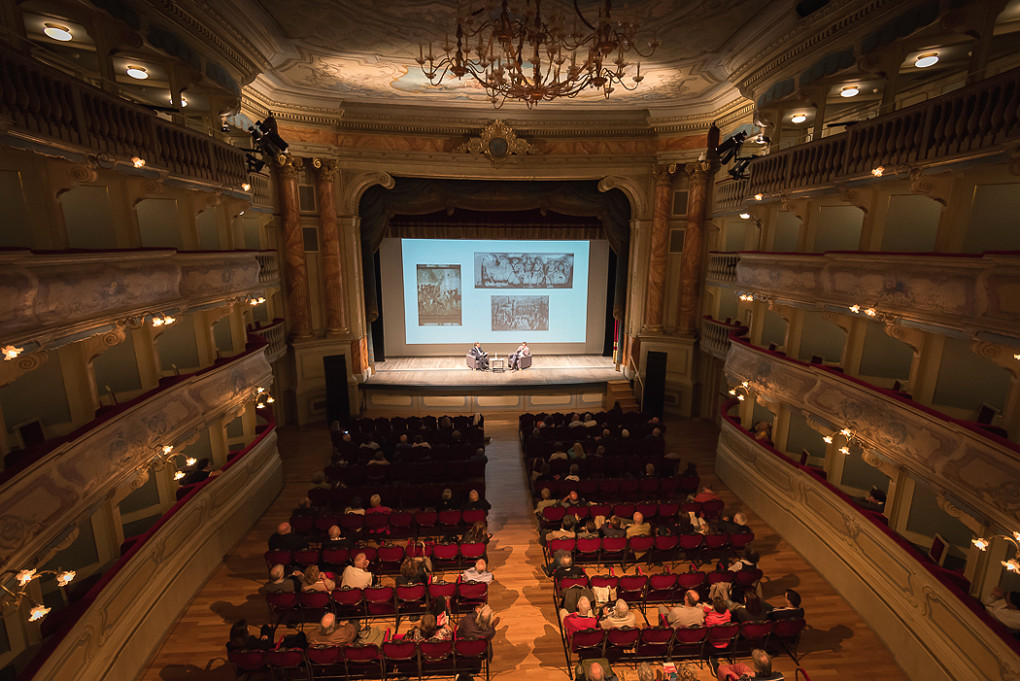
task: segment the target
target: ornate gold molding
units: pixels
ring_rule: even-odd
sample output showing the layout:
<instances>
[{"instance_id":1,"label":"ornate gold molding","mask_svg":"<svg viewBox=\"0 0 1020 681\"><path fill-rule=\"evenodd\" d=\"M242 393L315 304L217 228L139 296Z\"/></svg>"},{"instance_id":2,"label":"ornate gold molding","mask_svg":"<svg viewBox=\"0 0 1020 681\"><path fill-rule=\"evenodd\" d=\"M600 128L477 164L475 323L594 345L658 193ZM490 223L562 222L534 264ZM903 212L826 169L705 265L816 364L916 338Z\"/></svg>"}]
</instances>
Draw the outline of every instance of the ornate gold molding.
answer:
<instances>
[{"instance_id":1,"label":"ornate gold molding","mask_svg":"<svg viewBox=\"0 0 1020 681\"><path fill-rule=\"evenodd\" d=\"M525 140L518 138L515 131L501 120L494 120L482 130L478 137L471 138L454 149L455 153L467 153L485 156L496 167L500 167L509 162L519 162L524 155L537 154L538 150Z\"/></svg>"}]
</instances>

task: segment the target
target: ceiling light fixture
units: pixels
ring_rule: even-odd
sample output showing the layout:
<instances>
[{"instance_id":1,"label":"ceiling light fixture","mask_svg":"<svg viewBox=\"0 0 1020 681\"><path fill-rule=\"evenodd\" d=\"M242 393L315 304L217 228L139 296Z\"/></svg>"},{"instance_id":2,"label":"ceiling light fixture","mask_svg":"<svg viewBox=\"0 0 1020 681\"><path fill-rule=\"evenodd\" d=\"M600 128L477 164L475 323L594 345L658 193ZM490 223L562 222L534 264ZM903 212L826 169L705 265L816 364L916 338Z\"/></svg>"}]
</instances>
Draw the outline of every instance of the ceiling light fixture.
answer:
<instances>
[{"instance_id":1,"label":"ceiling light fixture","mask_svg":"<svg viewBox=\"0 0 1020 681\"><path fill-rule=\"evenodd\" d=\"M250 191L251 187L252 186L248 183L242 183L241 186L242 190L246 192Z\"/></svg>"},{"instance_id":2,"label":"ceiling light fixture","mask_svg":"<svg viewBox=\"0 0 1020 681\"><path fill-rule=\"evenodd\" d=\"M926 68L936 64L939 60L938 53L925 53L917 56L914 62L914 66L918 68Z\"/></svg>"},{"instance_id":3,"label":"ceiling light fixture","mask_svg":"<svg viewBox=\"0 0 1020 681\"><path fill-rule=\"evenodd\" d=\"M738 214L739 218L743 220L747 220L751 217L750 213L746 212L742 212Z\"/></svg>"},{"instance_id":4,"label":"ceiling light fixture","mask_svg":"<svg viewBox=\"0 0 1020 681\"><path fill-rule=\"evenodd\" d=\"M72 40L73 36L68 27L56 23L46 22L44 25L43 33L48 37L56 41L65 42Z\"/></svg>"},{"instance_id":5,"label":"ceiling light fixture","mask_svg":"<svg viewBox=\"0 0 1020 681\"><path fill-rule=\"evenodd\" d=\"M1013 544L1014 556L1005 560L1001 561L1001 565L1009 571L1016 573L1020 573L1020 532L1013 532L1012 536L1001 534L992 535L992 538L1001 538ZM978 537L971 540L972 545L981 551L986 551L991 544L991 540L982 537Z\"/></svg>"},{"instance_id":6,"label":"ceiling light fixture","mask_svg":"<svg viewBox=\"0 0 1020 681\"><path fill-rule=\"evenodd\" d=\"M417 62L432 86L440 86L449 74L458 79L469 76L482 85L495 108L500 108L507 99L522 101L529 109L541 101L574 97L588 89L602 92L607 99L618 85L626 90L634 90L643 79L638 61L633 75L628 71L630 53L645 58L652 56L660 43L657 38L647 42L647 53L637 47L638 24L612 14L612 0L602 0L594 25L583 16L576 0L573 5L576 16L571 27L561 15L542 16L540 0L503 0L499 3L488 3L474 12L464 11L458 13L454 42L448 34L436 55L430 41L427 53L420 43Z\"/></svg>"},{"instance_id":7,"label":"ceiling light fixture","mask_svg":"<svg viewBox=\"0 0 1020 681\"><path fill-rule=\"evenodd\" d=\"M805 122L807 119L807 115L804 113L795 113L791 118L791 122L795 124L799 124Z\"/></svg>"},{"instance_id":8,"label":"ceiling light fixture","mask_svg":"<svg viewBox=\"0 0 1020 681\"><path fill-rule=\"evenodd\" d=\"M145 67L133 65L127 65L126 72L128 76L134 79L141 80L147 79L149 76Z\"/></svg>"},{"instance_id":9,"label":"ceiling light fixture","mask_svg":"<svg viewBox=\"0 0 1020 681\"><path fill-rule=\"evenodd\" d=\"M133 167L137 168L141 168L146 165L146 161L138 156L131 157Z\"/></svg>"},{"instance_id":10,"label":"ceiling light fixture","mask_svg":"<svg viewBox=\"0 0 1020 681\"><path fill-rule=\"evenodd\" d=\"M11 360L15 359L23 352L24 348L22 347L16 347L12 345L8 345L0 349L2 352L4 360Z\"/></svg>"},{"instance_id":11,"label":"ceiling light fixture","mask_svg":"<svg viewBox=\"0 0 1020 681\"><path fill-rule=\"evenodd\" d=\"M75 578L76 572L69 570L45 570L41 571L34 569L23 569L17 572L9 571L4 574L0 583L0 608L5 614L21 606L22 601L26 600L33 605L29 612L29 621L33 622L42 619L52 609L34 601L27 593L30 584L35 580L40 580L46 576L53 576L58 586L64 588ZM6 585L13 580L18 583L11 588Z\"/></svg>"},{"instance_id":12,"label":"ceiling light fixture","mask_svg":"<svg viewBox=\"0 0 1020 681\"><path fill-rule=\"evenodd\" d=\"M848 86L844 86L840 91L840 96L846 98L854 97L860 93L860 87L856 85L850 85Z\"/></svg>"}]
</instances>

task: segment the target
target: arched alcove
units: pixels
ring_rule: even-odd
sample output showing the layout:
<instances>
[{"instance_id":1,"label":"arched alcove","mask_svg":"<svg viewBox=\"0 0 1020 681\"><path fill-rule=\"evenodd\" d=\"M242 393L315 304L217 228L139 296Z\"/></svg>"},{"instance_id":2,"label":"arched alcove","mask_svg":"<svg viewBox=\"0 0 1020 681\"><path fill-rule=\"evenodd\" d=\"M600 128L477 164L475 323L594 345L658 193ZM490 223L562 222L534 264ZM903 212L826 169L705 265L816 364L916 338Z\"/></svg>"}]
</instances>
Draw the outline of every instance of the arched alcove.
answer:
<instances>
[{"instance_id":1,"label":"arched alcove","mask_svg":"<svg viewBox=\"0 0 1020 681\"><path fill-rule=\"evenodd\" d=\"M882 323L868 322L865 328L865 335L859 371L861 378L876 378L898 380L905 382L909 379L914 355L912 348L904 343L886 334ZM888 380L878 382L888 385Z\"/></svg>"},{"instance_id":2,"label":"arched alcove","mask_svg":"<svg viewBox=\"0 0 1020 681\"><path fill-rule=\"evenodd\" d=\"M63 213L68 248L95 249L109 250L117 247L111 204L108 188L104 186L77 186L61 194L59 199Z\"/></svg>"},{"instance_id":3,"label":"arched alcove","mask_svg":"<svg viewBox=\"0 0 1020 681\"><path fill-rule=\"evenodd\" d=\"M926 196L915 194L896 194L890 196L888 208L883 228L881 250L888 252L932 252L936 250L936 240L942 209L940 204Z\"/></svg>"},{"instance_id":4,"label":"arched alcove","mask_svg":"<svg viewBox=\"0 0 1020 681\"><path fill-rule=\"evenodd\" d=\"M107 404L112 404L114 400L122 402L132 398L142 391L142 387L134 345L133 334L127 333L123 342L105 348L102 353L92 360L92 369L100 401Z\"/></svg>"},{"instance_id":5,"label":"arched alcove","mask_svg":"<svg viewBox=\"0 0 1020 681\"><path fill-rule=\"evenodd\" d=\"M140 237L140 245L145 248L167 248L182 249L182 238L179 217L179 207L176 199L168 198L148 198L140 201L135 205Z\"/></svg>"},{"instance_id":6,"label":"arched alcove","mask_svg":"<svg viewBox=\"0 0 1020 681\"><path fill-rule=\"evenodd\" d=\"M816 356L821 357L824 361L837 363L841 362L846 340L846 334L843 329L823 318L822 313L807 310L803 314L799 347L796 358L807 361Z\"/></svg>"}]
</instances>

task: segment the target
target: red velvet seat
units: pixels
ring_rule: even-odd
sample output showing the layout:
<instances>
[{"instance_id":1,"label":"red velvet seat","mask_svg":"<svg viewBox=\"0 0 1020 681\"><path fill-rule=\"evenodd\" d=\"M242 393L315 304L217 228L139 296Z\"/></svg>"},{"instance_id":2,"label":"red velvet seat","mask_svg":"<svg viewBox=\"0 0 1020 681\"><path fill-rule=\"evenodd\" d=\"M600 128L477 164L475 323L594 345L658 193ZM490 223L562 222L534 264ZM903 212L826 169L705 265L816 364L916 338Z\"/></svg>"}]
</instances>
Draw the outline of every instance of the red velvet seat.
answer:
<instances>
[{"instance_id":1,"label":"red velvet seat","mask_svg":"<svg viewBox=\"0 0 1020 681\"><path fill-rule=\"evenodd\" d=\"M365 606L363 592L361 588L344 587L344 588L335 589L331 594L334 610L339 619L349 619L364 616L365 612Z\"/></svg>"}]
</instances>

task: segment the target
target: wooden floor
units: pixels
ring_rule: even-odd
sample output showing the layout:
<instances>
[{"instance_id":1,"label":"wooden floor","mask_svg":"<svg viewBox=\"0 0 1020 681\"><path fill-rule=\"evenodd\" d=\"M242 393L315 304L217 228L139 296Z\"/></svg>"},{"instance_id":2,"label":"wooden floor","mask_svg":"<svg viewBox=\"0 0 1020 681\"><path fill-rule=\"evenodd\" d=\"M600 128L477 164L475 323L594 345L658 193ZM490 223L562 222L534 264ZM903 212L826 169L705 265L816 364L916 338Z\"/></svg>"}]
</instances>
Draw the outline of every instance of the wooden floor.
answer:
<instances>
[{"instance_id":1,"label":"wooden floor","mask_svg":"<svg viewBox=\"0 0 1020 681\"><path fill-rule=\"evenodd\" d=\"M497 581L490 591L490 602L502 620L494 641L493 675L505 679L511 674L534 681L566 679L565 663L553 608L551 586L539 569L541 557L516 434L516 415L494 414L486 417L486 433L494 439L488 449L487 490L492 506L489 530L495 533L489 551ZM284 460L285 488L262 519L252 529L190 605L141 677L146 681L226 680L233 678L223 649L230 624L243 616L253 623L265 622L266 608L256 589L265 580L264 551L267 538L303 496L313 473L326 463L328 438L324 429L305 430L283 429L280 434L280 450ZM799 555L770 528L751 517L766 579L765 596L774 603L786 588L794 587L802 594L809 624L801 642L801 665L815 681L861 677L861 669L866 665L868 681L892 681L906 678L886 648L843 599ZM703 480L725 499L728 507L740 506L735 496L716 483L712 468L717 430L710 424L698 421L669 422L668 448L696 462ZM777 656L775 667L793 681L795 668L791 659ZM637 679L632 668L616 669L624 681ZM694 667L699 679L712 679L708 670Z\"/></svg>"},{"instance_id":2,"label":"wooden floor","mask_svg":"<svg viewBox=\"0 0 1020 681\"><path fill-rule=\"evenodd\" d=\"M376 373L365 382L370 389L389 386L454 387L492 387L561 386L605 383L609 381L623 380L623 375L616 371L611 358L598 355L533 355L533 367L519 371L478 371L467 368L464 356L452 357L406 357L392 358L376 364Z\"/></svg>"}]
</instances>

